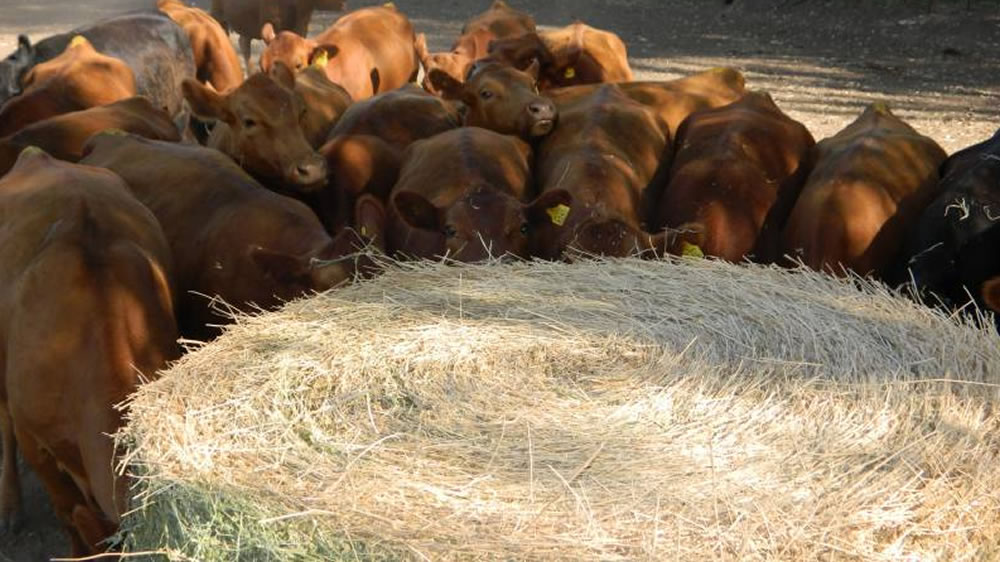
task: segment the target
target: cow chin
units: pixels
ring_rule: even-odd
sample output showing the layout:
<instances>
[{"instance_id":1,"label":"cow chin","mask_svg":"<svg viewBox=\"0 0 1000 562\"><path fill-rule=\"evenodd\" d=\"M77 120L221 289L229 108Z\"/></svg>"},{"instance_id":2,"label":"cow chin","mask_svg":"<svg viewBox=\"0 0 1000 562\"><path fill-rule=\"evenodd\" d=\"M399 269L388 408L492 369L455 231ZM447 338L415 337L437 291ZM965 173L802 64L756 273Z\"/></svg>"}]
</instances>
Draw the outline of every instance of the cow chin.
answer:
<instances>
[{"instance_id":1,"label":"cow chin","mask_svg":"<svg viewBox=\"0 0 1000 562\"><path fill-rule=\"evenodd\" d=\"M554 128L555 122L550 119L541 119L543 120L534 121L530 127L530 137L540 137L548 135Z\"/></svg>"}]
</instances>

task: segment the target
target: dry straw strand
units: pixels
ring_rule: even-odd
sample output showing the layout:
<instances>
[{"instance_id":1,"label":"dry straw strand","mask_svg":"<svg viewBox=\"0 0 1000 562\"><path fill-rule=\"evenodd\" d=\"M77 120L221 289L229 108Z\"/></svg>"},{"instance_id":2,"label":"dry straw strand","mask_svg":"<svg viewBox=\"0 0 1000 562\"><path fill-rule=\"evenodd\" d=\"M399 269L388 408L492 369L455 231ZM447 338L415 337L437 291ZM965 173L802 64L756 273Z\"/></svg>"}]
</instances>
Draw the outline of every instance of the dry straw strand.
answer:
<instances>
[{"instance_id":1,"label":"dry straw strand","mask_svg":"<svg viewBox=\"0 0 1000 562\"><path fill-rule=\"evenodd\" d=\"M135 511L126 518L127 551L162 551L173 560L488 559L720 559L763 560L840 559L978 559L1000 556L1000 484L995 400L1000 379L1000 339L991 330L905 300L875 283L808 272L698 260L652 261L607 259L572 263L396 264L376 279L288 304L277 312L242 318L220 338L187 356L133 397L122 440L129 447L124 466L135 479Z\"/></svg>"}]
</instances>

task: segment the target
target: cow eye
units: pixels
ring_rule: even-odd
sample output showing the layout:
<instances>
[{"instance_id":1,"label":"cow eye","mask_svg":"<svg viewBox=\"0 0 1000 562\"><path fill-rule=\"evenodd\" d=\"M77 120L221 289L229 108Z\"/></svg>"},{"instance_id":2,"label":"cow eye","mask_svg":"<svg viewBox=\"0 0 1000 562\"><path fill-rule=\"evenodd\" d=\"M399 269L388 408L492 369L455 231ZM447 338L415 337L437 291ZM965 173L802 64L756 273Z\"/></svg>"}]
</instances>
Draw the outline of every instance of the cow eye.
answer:
<instances>
[{"instance_id":1,"label":"cow eye","mask_svg":"<svg viewBox=\"0 0 1000 562\"><path fill-rule=\"evenodd\" d=\"M483 89L480 93L480 97L485 100L487 100L491 99L494 95L492 91Z\"/></svg>"},{"instance_id":2,"label":"cow eye","mask_svg":"<svg viewBox=\"0 0 1000 562\"><path fill-rule=\"evenodd\" d=\"M445 234L447 238L453 238L457 235L457 231L453 225L446 225L444 229L444 234Z\"/></svg>"},{"instance_id":3,"label":"cow eye","mask_svg":"<svg viewBox=\"0 0 1000 562\"><path fill-rule=\"evenodd\" d=\"M530 227L529 223L526 222L521 225L520 230L520 231L522 235L526 235L530 232Z\"/></svg>"},{"instance_id":4,"label":"cow eye","mask_svg":"<svg viewBox=\"0 0 1000 562\"><path fill-rule=\"evenodd\" d=\"M251 128L255 127L258 123L254 120L248 118L243 120L243 124L244 128Z\"/></svg>"}]
</instances>

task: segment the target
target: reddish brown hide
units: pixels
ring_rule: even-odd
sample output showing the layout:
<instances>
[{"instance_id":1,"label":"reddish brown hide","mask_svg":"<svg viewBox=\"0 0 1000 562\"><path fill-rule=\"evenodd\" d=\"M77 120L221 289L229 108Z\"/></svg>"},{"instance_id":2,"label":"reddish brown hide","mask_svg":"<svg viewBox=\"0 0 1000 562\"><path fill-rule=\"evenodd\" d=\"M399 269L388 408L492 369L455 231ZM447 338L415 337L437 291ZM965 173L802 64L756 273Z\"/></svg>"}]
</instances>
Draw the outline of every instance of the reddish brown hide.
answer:
<instances>
[{"instance_id":1,"label":"reddish brown hide","mask_svg":"<svg viewBox=\"0 0 1000 562\"><path fill-rule=\"evenodd\" d=\"M121 175L137 198L153 212L162 225L176 260L177 282L180 293L178 310L182 332L189 337L208 338L218 333L212 326L229 320L212 310L205 296L216 296L243 311L254 311L254 305L267 309L312 291L323 291L348 281L365 266L348 257L370 242L381 243L384 220L382 205L371 197L358 200L356 228L363 236L345 228L335 239L328 235L311 210L300 202L265 189L220 152L197 146L152 141L129 135L99 134L88 143L86 163L106 167Z\"/></svg>"},{"instance_id":2,"label":"reddish brown hide","mask_svg":"<svg viewBox=\"0 0 1000 562\"><path fill-rule=\"evenodd\" d=\"M295 91L296 78L288 68L279 63L270 74L256 73L233 91L223 94L217 93L193 80L185 80L183 86L184 94L196 115L205 119L215 119L219 121L214 128L207 144L224 152L242 165L246 170L268 186L306 193L321 189L326 183L326 165L324 160L308 142L300 124L307 109Z\"/></svg>"},{"instance_id":3,"label":"reddish brown hide","mask_svg":"<svg viewBox=\"0 0 1000 562\"><path fill-rule=\"evenodd\" d=\"M521 69L525 68L535 59L541 63L539 86L541 90L583 84L610 83L633 81L633 74L628 62L627 47L619 36L611 32L594 28L581 22L576 22L562 29L537 33L528 33L517 37L494 41L489 48L490 58Z\"/></svg>"},{"instance_id":4,"label":"reddish brown hide","mask_svg":"<svg viewBox=\"0 0 1000 562\"><path fill-rule=\"evenodd\" d=\"M423 87L434 94L440 94L427 77L433 69L446 73L456 81L463 82L473 62L488 55L490 42L499 39L515 38L535 31L536 25L532 16L512 8L503 0L495 0L488 10L468 20L462 30L461 35L455 42L449 52L429 53L424 33L417 36L417 52L425 73Z\"/></svg>"},{"instance_id":5,"label":"reddish brown hide","mask_svg":"<svg viewBox=\"0 0 1000 562\"><path fill-rule=\"evenodd\" d=\"M504 134L515 135L525 139L545 136L551 132L555 125L557 117L556 107L550 99L539 95L537 87L538 73L538 63L534 62L524 72L495 62L476 65L464 83L456 81L444 72L436 71L430 72L430 79L445 99L461 101L467 106L464 122L466 126L480 127Z\"/></svg>"},{"instance_id":6,"label":"reddish brown hide","mask_svg":"<svg viewBox=\"0 0 1000 562\"><path fill-rule=\"evenodd\" d=\"M935 141L919 133L892 113L885 104L875 103L870 106L852 123L839 133L817 144L815 166L793 210L783 234L784 253L799 259L812 268L842 275L845 268L862 275L884 275L892 265L912 224L938 193L938 169L947 156Z\"/></svg>"},{"instance_id":7,"label":"reddish brown hide","mask_svg":"<svg viewBox=\"0 0 1000 562\"><path fill-rule=\"evenodd\" d=\"M362 194L370 192L384 202L397 179L403 151L414 141L432 136L459 126L461 118L454 104L431 95L413 84L376 96L352 105L343 115L331 133L330 140L321 150L326 159L330 174L328 187L315 198L314 207L325 225L330 229L335 229L347 223L355 199Z\"/></svg>"},{"instance_id":8,"label":"reddish brown hide","mask_svg":"<svg viewBox=\"0 0 1000 562\"><path fill-rule=\"evenodd\" d=\"M815 142L806 128L783 113L767 93L753 92L731 105L694 113L681 125L676 141L677 148L667 186L657 207L656 226L679 230L686 241L699 247L704 254L734 261L752 257L765 262L777 259L780 231L798 195L810 167L809 153Z\"/></svg>"},{"instance_id":9,"label":"reddish brown hide","mask_svg":"<svg viewBox=\"0 0 1000 562\"><path fill-rule=\"evenodd\" d=\"M179 141L180 137L177 127L165 112L156 108L144 97L133 97L107 105L64 114L35 123L6 138L12 143L22 146L34 145L42 148L59 159L75 162L81 158L84 145L91 136L101 131L114 129L137 134L154 140Z\"/></svg>"},{"instance_id":10,"label":"reddish brown hide","mask_svg":"<svg viewBox=\"0 0 1000 562\"><path fill-rule=\"evenodd\" d=\"M983 299L987 306L994 311L1000 313L1000 277L996 277L987 281L983 284L982 293Z\"/></svg>"},{"instance_id":11,"label":"reddish brown hide","mask_svg":"<svg viewBox=\"0 0 1000 562\"><path fill-rule=\"evenodd\" d=\"M179 353L174 317L169 252L163 233L151 213L130 195L120 178L107 171L57 161L36 148L27 150L0 185L0 320L0 426L3 436L3 474L0 480L0 521L17 516L20 501L15 460L18 448L46 489L55 513L66 527L75 557L103 552L102 541L114 533L126 508L127 480L115 472L116 454L111 437L122 424L122 412L115 407L134 391L142 378L149 379Z\"/></svg>"},{"instance_id":12,"label":"reddish brown hide","mask_svg":"<svg viewBox=\"0 0 1000 562\"><path fill-rule=\"evenodd\" d=\"M226 32L216 20L203 10L195 7L189 7L179 0L157 0L158 9L178 24L189 37L193 52L198 80L212 85L216 91L223 92L236 88L243 80L244 76L238 57Z\"/></svg>"},{"instance_id":13,"label":"reddish brown hide","mask_svg":"<svg viewBox=\"0 0 1000 562\"><path fill-rule=\"evenodd\" d=\"M676 138L677 130L682 122L695 111L720 107L734 102L745 96L745 80L741 73L731 68L721 67L674 80L666 81L628 82L618 84L625 95L653 110L668 127L670 138ZM545 94L560 104L569 102L580 97L589 96L602 85L583 85L549 90Z\"/></svg>"},{"instance_id":14,"label":"reddish brown hide","mask_svg":"<svg viewBox=\"0 0 1000 562\"><path fill-rule=\"evenodd\" d=\"M53 116L107 104L136 95L136 84L134 75L130 68L121 60L98 53L85 37L79 36L73 39L65 51L53 59L33 67L24 78L24 93L12 98L0 107L0 136L9 135L31 124Z\"/></svg>"},{"instance_id":15,"label":"reddish brown hide","mask_svg":"<svg viewBox=\"0 0 1000 562\"><path fill-rule=\"evenodd\" d=\"M591 94L560 105L560 124L539 147L537 177L544 198L551 198L553 205L546 206L552 220L543 223L535 233L535 254L546 259L561 259L570 251L604 255L621 256L652 249L662 242L646 234L644 210L648 196L646 189L669 145L669 139L664 133L665 127L651 110L627 97L617 85L604 85ZM564 208L558 208L557 199L565 199Z\"/></svg>"},{"instance_id":16,"label":"reddish brown hide","mask_svg":"<svg viewBox=\"0 0 1000 562\"><path fill-rule=\"evenodd\" d=\"M296 75L295 90L302 101L304 109L299 120L304 135L311 146L318 149L325 143L333 127L352 103L351 97L345 89L329 80L323 68L316 65L311 65Z\"/></svg>"},{"instance_id":17,"label":"reddish brown hide","mask_svg":"<svg viewBox=\"0 0 1000 562\"><path fill-rule=\"evenodd\" d=\"M250 60L252 39L261 39L262 27L269 23L275 31L291 30L303 36L307 33L312 14L315 9L340 10L344 8L345 0L212 0L211 16L220 22L226 31L232 30L240 35L240 45L248 73L251 68Z\"/></svg>"},{"instance_id":18,"label":"reddish brown hide","mask_svg":"<svg viewBox=\"0 0 1000 562\"><path fill-rule=\"evenodd\" d=\"M398 254L421 258L432 258L446 255L452 259L469 262L508 255L527 257L532 226L546 218L544 210L527 202L531 194L531 147L515 137L503 135L475 127L462 127L413 143L405 154L399 180L392 192L389 210L389 247Z\"/></svg>"},{"instance_id":19,"label":"reddish brown hide","mask_svg":"<svg viewBox=\"0 0 1000 562\"><path fill-rule=\"evenodd\" d=\"M355 101L365 99L377 93L393 90L415 79L418 69L418 61L415 48L415 35L409 19L392 4L361 9L341 17L330 27L314 37L308 39L294 32L286 31L276 34L266 24L262 34L267 46L261 57L261 68L266 72L279 61L296 70L303 69L318 57L325 57L329 60L324 67L330 80L344 87Z\"/></svg>"}]
</instances>

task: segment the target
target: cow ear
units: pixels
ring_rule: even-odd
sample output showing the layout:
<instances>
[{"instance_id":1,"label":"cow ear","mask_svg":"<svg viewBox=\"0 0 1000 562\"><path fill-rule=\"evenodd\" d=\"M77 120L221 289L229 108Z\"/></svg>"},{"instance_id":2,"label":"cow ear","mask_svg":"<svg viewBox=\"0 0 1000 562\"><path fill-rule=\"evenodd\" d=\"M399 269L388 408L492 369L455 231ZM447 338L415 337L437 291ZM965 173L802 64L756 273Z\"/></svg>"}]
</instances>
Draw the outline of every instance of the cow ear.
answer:
<instances>
[{"instance_id":1,"label":"cow ear","mask_svg":"<svg viewBox=\"0 0 1000 562\"><path fill-rule=\"evenodd\" d=\"M296 81L294 72L282 61L275 61L269 73L272 79L281 86L290 90L294 90Z\"/></svg>"},{"instance_id":2,"label":"cow ear","mask_svg":"<svg viewBox=\"0 0 1000 562\"><path fill-rule=\"evenodd\" d=\"M330 59L332 59L339 55L340 49L337 45L327 44L315 46L312 50L308 59L310 64L322 67L326 67Z\"/></svg>"},{"instance_id":3,"label":"cow ear","mask_svg":"<svg viewBox=\"0 0 1000 562\"><path fill-rule=\"evenodd\" d=\"M982 289L983 299L986 305L993 310L1000 313L1000 277L996 277L985 282Z\"/></svg>"},{"instance_id":4,"label":"cow ear","mask_svg":"<svg viewBox=\"0 0 1000 562\"><path fill-rule=\"evenodd\" d=\"M432 69L428 75L432 85L441 95L444 99L466 101L467 96L464 84L455 79L447 73L439 69Z\"/></svg>"},{"instance_id":5,"label":"cow ear","mask_svg":"<svg viewBox=\"0 0 1000 562\"><path fill-rule=\"evenodd\" d=\"M183 94L194 114L203 119L215 119L229 122L233 120L232 115L228 108L227 97L200 83L196 80L188 78L183 81L182 86Z\"/></svg>"},{"instance_id":6,"label":"cow ear","mask_svg":"<svg viewBox=\"0 0 1000 562\"><path fill-rule=\"evenodd\" d=\"M528 66L524 71L531 76L534 81L537 82L539 78L540 74L540 64L538 58L533 58L531 62Z\"/></svg>"},{"instance_id":7,"label":"cow ear","mask_svg":"<svg viewBox=\"0 0 1000 562\"><path fill-rule=\"evenodd\" d=\"M669 253L680 256L699 257L704 257L703 247L706 239L705 226L699 222L689 222L683 224L676 228L669 230L663 246Z\"/></svg>"},{"instance_id":8,"label":"cow ear","mask_svg":"<svg viewBox=\"0 0 1000 562\"><path fill-rule=\"evenodd\" d=\"M526 207L525 212L530 221L534 223L551 223L557 226L563 226L572 210L573 197L566 189L556 189L543 193Z\"/></svg>"},{"instance_id":9,"label":"cow ear","mask_svg":"<svg viewBox=\"0 0 1000 562\"><path fill-rule=\"evenodd\" d=\"M367 241L373 241L377 247L384 250L384 235L386 223L386 214L383 204L374 196L370 194L363 194L357 201L355 207L355 220L357 232Z\"/></svg>"},{"instance_id":10,"label":"cow ear","mask_svg":"<svg viewBox=\"0 0 1000 562\"><path fill-rule=\"evenodd\" d=\"M254 264L269 277L280 284L310 283L310 263L306 260L299 256L294 256L256 246L251 249L250 256Z\"/></svg>"},{"instance_id":11,"label":"cow ear","mask_svg":"<svg viewBox=\"0 0 1000 562\"><path fill-rule=\"evenodd\" d=\"M18 48L15 54L16 59L20 62L30 62L34 54L34 49L28 36L22 34L18 36Z\"/></svg>"},{"instance_id":12,"label":"cow ear","mask_svg":"<svg viewBox=\"0 0 1000 562\"><path fill-rule=\"evenodd\" d=\"M442 225L439 211L430 201L421 195L410 191L399 191L393 197L393 205L396 211L405 223L411 227L424 230L439 231Z\"/></svg>"},{"instance_id":13,"label":"cow ear","mask_svg":"<svg viewBox=\"0 0 1000 562\"><path fill-rule=\"evenodd\" d=\"M271 22L267 22L262 26L261 33L261 38L265 43L266 45L270 45L272 41L276 38L275 30Z\"/></svg>"},{"instance_id":14,"label":"cow ear","mask_svg":"<svg viewBox=\"0 0 1000 562\"><path fill-rule=\"evenodd\" d=\"M425 70L426 71L428 67L430 56L429 50L427 46L426 37L424 33L418 33L414 42L415 51Z\"/></svg>"}]
</instances>

